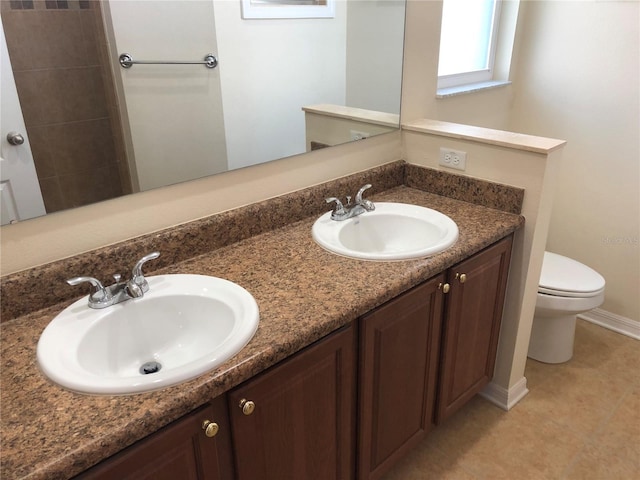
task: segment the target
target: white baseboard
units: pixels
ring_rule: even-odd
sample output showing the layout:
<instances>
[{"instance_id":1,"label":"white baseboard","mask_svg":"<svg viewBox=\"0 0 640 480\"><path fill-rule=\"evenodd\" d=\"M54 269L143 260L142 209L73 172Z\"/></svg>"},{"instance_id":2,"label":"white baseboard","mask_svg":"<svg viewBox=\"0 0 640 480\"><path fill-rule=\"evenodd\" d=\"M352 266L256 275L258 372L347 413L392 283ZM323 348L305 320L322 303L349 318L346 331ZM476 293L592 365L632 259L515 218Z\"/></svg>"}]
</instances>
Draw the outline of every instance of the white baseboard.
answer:
<instances>
[{"instance_id":1,"label":"white baseboard","mask_svg":"<svg viewBox=\"0 0 640 480\"><path fill-rule=\"evenodd\" d=\"M482 397L506 411L510 410L514 406L525 396L527 395L529 391L526 386L527 381L525 377L522 377L518 382L508 390L494 383L489 383L480 394Z\"/></svg>"},{"instance_id":2,"label":"white baseboard","mask_svg":"<svg viewBox=\"0 0 640 480\"><path fill-rule=\"evenodd\" d=\"M640 322L597 308L582 314L578 315L578 317L584 320L601 326L627 336L640 340Z\"/></svg>"}]
</instances>

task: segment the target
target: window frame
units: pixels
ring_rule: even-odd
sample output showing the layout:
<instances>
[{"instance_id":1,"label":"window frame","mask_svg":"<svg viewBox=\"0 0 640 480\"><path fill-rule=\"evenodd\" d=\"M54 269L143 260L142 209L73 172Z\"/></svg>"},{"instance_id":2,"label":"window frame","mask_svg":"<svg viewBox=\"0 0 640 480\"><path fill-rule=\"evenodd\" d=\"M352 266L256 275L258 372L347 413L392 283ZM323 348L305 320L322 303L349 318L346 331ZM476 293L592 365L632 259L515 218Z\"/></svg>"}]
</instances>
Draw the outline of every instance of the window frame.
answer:
<instances>
[{"instance_id":1,"label":"window frame","mask_svg":"<svg viewBox=\"0 0 640 480\"><path fill-rule=\"evenodd\" d=\"M438 75L437 86L438 90L458 87L469 86L496 81L495 74L496 70L495 66L498 44L500 40L500 29L502 9L502 0L495 0L494 10L492 18L492 23L489 46L488 67L483 69L446 75Z\"/></svg>"}]
</instances>

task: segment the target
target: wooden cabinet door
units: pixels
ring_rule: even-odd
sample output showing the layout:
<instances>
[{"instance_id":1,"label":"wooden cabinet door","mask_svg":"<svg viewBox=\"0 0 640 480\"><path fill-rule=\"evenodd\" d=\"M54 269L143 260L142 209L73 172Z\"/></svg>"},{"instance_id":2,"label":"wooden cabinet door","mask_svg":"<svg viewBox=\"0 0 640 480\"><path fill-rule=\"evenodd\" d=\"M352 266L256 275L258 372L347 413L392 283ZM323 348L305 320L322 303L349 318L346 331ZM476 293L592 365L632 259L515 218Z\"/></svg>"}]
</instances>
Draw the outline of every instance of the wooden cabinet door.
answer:
<instances>
[{"instance_id":1,"label":"wooden cabinet door","mask_svg":"<svg viewBox=\"0 0 640 480\"><path fill-rule=\"evenodd\" d=\"M217 398L210 404L170 424L159 431L106 460L80 475L77 479L125 480L233 480L233 462L230 447L230 435L225 395ZM218 432L214 437L207 437L202 425L206 420L217 423L219 427Z\"/></svg>"},{"instance_id":2,"label":"wooden cabinet door","mask_svg":"<svg viewBox=\"0 0 640 480\"><path fill-rule=\"evenodd\" d=\"M423 438L432 427L436 386L443 298L443 294L438 288L444 281L444 275L440 275L413 289L363 317L360 322L359 409L358 479L377 479L385 472L405 453Z\"/></svg>"},{"instance_id":3,"label":"wooden cabinet door","mask_svg":"<svg viewBox=\"0 0 640 480\"><path fill-rule=\"evenodd\" d=\"M448 270L447 282L451 285L446 299L445 318L443 322L443 338L441 350L441 365L436 422L440 423L450 416L487 385L493 376L497 346L506 288L512 241L511 235Z\"/></svg>"},{"instance_id":4,"label":"wooden cabinet door","mask_svg":"<svg viewBox=\"0 0 640 480\"><path fill-rule=\"evenodd\" d=\"M355 341L355 328L351 325L321 340L229 393L228 397L235 455L237 480L346 480L353 477L355 440ZM242 399L253 402L254 408L250 414L244 414L240 406Z\"/></svg>"}]
</instances>

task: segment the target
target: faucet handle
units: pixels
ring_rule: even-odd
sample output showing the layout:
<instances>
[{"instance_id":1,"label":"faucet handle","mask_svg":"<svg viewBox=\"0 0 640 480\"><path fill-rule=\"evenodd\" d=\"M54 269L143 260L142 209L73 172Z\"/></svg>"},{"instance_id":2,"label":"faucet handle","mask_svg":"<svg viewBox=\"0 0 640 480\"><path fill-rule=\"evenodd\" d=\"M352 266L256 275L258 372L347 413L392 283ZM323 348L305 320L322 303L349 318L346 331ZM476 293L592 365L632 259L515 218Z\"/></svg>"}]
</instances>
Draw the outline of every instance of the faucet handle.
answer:
<instances>
[{"instance_id":1,"label":"faucet handle","mask_svg":"<svg viewBox=\"0 0 640 480\"><path fill-rule=\"evenodd\" d=\"M92 277L84 276L79 277L75 277L67 280L67 283L72 286L74 286L83 283L90 283L96 290L89 295L89 304L98 304L105 303L109 302L112 298L111 292L104 287L100 281Z\"/></svg>"},{"instance_id":2,"label":"faucet handle","mask_svg":"<svg viewBox=\"0 0 640 480\"><path fill-rule=\"evenodd\" d=\"M372 187L372 184L366 184L360 188L356 195L355 201L356 205L360 205L369 211L375 210L375 206L373 202L362 198L364 191Z\"/></svg>"},{"instance_id":3,"label":"faucet handle","mask_svg":"<svg viewBox=\"0 0 640 480\"><path fill-rule=\"evenodd\" d=\"M360 188L356 195L355 201L358 203L362 202L362 198L364 191L372 187L372 185L370 184L366 184Z\"/></svg>"},{"instance_id":4,"label":"faucet handle","mask_svg":"<svg viewBox=\"0 0 640 480\"><path fill-rule=\"evenodd\" d=\"M343 204L338 198L334 197L326 198L327 203L335 202L335 206L331 213L331 220L335 220L339 218L343 218L347 214L347 210L345 208Z\"/></svg>"},{"instance_id":5,"label":"faucet handle","mask_svg":"<svg viewBox=\"0 0 640 480\"><path fill-rule=\"evenodd\" d=\"M344 211L344 207L342 202L338 198L334 197L330 197L325 199L326 203L336 202L334 203L336 204L334 208L333 213L343 213Z\"/></svg>"},{"instance_id":6,"label":"faucet handle","mask_svg":"<svg viewBox=\"0 0 640 480\"><path fill-rule=\"evenodd\" d=\"M133 267L131 280L129 283L134 285L140 288L143 293L148 291L149 289L148 283L144 276L142 272L142 268L143 264L160 256L160 252L153 252L141 258Z\"/></svg>"}]
</instances>

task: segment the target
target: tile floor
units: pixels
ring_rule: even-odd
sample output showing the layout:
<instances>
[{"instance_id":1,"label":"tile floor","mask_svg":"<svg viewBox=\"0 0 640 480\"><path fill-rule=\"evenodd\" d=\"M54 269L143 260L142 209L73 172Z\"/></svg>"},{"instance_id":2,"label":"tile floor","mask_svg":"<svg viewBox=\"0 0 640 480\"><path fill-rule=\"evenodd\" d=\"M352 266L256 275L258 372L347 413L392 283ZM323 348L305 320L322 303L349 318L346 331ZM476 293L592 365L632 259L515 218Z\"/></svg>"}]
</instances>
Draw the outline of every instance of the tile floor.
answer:
<instances>
[{"instance_id":1,"label":"tile floor","mask_svg":"<svg viewBox=\"0 0 640 480\"><path fill-rule=\"evenodd\" d=\"M545 480L556 479L579 480L640 480L640 342L578 319L573 360L561 365L549 365L528 359L525 374L530 393L507 413L478 396L447 422L438 428L390 471L382 480Z\"/></svg>"}]
</instances>

